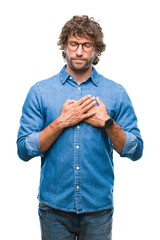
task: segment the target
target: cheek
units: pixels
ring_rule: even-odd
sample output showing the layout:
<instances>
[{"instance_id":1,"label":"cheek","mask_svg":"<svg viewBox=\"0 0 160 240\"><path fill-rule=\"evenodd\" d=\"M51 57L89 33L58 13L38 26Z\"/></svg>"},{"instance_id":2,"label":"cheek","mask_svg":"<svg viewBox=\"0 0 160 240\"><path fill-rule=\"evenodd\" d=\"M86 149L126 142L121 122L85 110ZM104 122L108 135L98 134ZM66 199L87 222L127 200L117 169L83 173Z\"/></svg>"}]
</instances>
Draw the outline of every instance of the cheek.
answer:
<instances>
[{"instance_id":1,"label":"cheek","mask_svg":"<svg viewBox=\"0 0 160 240\"><path fill-rule=\"evenodd\" d=\"M65 51L66 57L68 60L69 60L71 56L69 52L68 53L68 49L63 50Z\"/></svg>"},{"instance_id":2,"label":"cheek","mask_svg":"<svg viewBox=\"0 0 160 240\"><path fill-rule=\"evenodd\" d=\"M90 57L90 59L94 60L94 57L95 59L96 54L97 53L93 52Z\"/></svg>"},{"instance_id":3,"label":"cheek","mask_svg":"<svg viewBox=\"0 0 160 240\"><path fill-rule=\"evenodd\" d=\"M67 49L66 50L65 52L66 54L69 59L75 56L75 52L71 51Z\"/></svg>"},{"instance_id":4,"label":"cheek","mask_svg":"<svg viewBox=\"0 0 160 240\"><path fill-rule=\"evenodd\" d=\"M91 53L85 53L83 54L83 58L90 60L93 60L95 57L95 52Z\"/></svg>"}]
</instances>

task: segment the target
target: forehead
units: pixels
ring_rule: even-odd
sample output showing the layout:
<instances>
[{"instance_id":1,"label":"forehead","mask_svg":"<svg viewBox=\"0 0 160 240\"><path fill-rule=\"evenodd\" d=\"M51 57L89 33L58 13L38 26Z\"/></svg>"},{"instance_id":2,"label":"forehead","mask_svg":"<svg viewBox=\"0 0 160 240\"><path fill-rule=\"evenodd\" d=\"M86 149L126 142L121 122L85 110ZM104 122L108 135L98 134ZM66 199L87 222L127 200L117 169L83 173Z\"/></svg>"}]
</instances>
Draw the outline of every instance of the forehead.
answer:
<instances>
[{"instance_id":1,"label":"forehead","mask_svg":"<svg viewBox=\"0 0 160 240\"><path fill-rule=\"evenodd\" d=\"M76 36L71 35L71 36L68 37L68 41L74 41L82 43L85 42L93 42L93 40L88 36L83 37L81 36L76 35Z\"/></svg>"}]
</instances>

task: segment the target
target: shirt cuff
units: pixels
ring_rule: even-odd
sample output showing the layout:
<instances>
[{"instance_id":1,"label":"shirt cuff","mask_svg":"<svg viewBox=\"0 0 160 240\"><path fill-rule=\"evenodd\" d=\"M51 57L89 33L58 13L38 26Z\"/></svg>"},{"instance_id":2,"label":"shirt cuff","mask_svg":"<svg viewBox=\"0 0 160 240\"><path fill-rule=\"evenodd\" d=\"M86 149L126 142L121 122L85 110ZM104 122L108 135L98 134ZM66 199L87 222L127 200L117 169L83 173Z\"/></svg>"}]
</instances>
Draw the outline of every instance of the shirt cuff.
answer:
<instances>
[{"instance_id":1,"label":"shirt cuff","mask_svg":"<svg viewBox=\"0 0 160 240\"><path fill-rule=\"evenodd\" d=\"M129 132L126 132L126 139L124 147L121 154L119 155L122 157L127 157L131 158L134 154L138 145L138 141L136 137L136 136Z\"/></svg>"},{"instance_id":2,"label":"shirt cuff","mask_svg":"<svg viewBox=\"0 0 160 240\"><path fill-rule=\"evenodd\" d=\"M25 140L26 148L28 152L29 155L33 157L36 156L44 156L40 151L40 132L35 132L37 133L33 133L27 136Z\"/></svg>"}]
</instances>

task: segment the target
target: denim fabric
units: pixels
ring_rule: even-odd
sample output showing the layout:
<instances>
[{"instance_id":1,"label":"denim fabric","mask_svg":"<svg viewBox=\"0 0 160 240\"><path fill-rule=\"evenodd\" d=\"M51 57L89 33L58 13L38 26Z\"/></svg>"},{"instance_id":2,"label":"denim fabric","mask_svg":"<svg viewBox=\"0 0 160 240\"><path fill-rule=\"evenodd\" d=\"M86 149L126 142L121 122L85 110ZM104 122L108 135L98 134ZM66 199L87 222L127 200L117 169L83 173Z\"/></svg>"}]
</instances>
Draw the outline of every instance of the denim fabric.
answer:
<instances>
[{"instance_id":1,"label":"denim fabric","mask_svg":"<svg viewBox=\"0 0 160 240\"><path fill-rule=\"evenodd\" d=\"M113 146L104 129L94 127L82 121L76 125L65 129L47 152L40 154L40 144L39 139L40 131L60 116L62 107L67 98L77 100L89 94L96 97L98 96L105 104L108 113L123 129L126 133L126 143L120 156L129 158L134 161L141 157L143 148L143 143L140 132L137 126L137 119L131 102L124 88L120 85L102 76L93 68L92 74L85 82L78 84L71 75L65 71L65 65L60 73L46 80L41 81L35 84L30 90L24 103L18 136L17 144L19 157L25 161L27 161L36 156L41 156L41 173L38 197L39 201L49 206L60 210L79 213L101 211L113 206L114 171L113 156Z\"/></svg>"},{"instance_id":2,"label":"denim fabric","mask_svg":"<svg viewBox=\"0 0 160 240\"><path fill-rule=\"evenodd\" d=\"M93 213L84 213L80 214L64 212L59 210L53 209L47 206L40 203L39 206L39 214L41 229L42 240L73 240L71 239L78 240L112 240L112 224L113 208L104 211Z\"/></svg>"}]
</instances>

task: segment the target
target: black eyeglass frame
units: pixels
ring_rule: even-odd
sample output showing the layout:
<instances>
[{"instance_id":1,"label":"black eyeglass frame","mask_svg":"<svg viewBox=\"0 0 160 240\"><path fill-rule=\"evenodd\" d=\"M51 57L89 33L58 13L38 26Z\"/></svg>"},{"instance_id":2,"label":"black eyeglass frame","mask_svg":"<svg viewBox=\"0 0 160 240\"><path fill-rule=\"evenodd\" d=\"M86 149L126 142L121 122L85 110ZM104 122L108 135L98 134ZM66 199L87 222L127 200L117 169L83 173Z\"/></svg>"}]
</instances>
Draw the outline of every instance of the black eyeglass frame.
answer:
<instances>
[{"instance_id":1,"label":"black eyeglass frame","mask_svg":"<svg viewBox=\"0 0 160 240\"><path fill-rule=\"evenodd\" d=\"M95 45L93 42L89 42L79 43L75 41L67 41L67 46L71 52L72 51L76 51L79 47L79 45L83 45L82 46L83 51L88 52L91 52L95 46ZM75 49L73 50L68 47L68 42L69 44L71 42L78 44L77 45ZM84 45L88 43L92 45L92 49L88 51L87 51L84 49Z\"/></svg>"}]
</instances>

